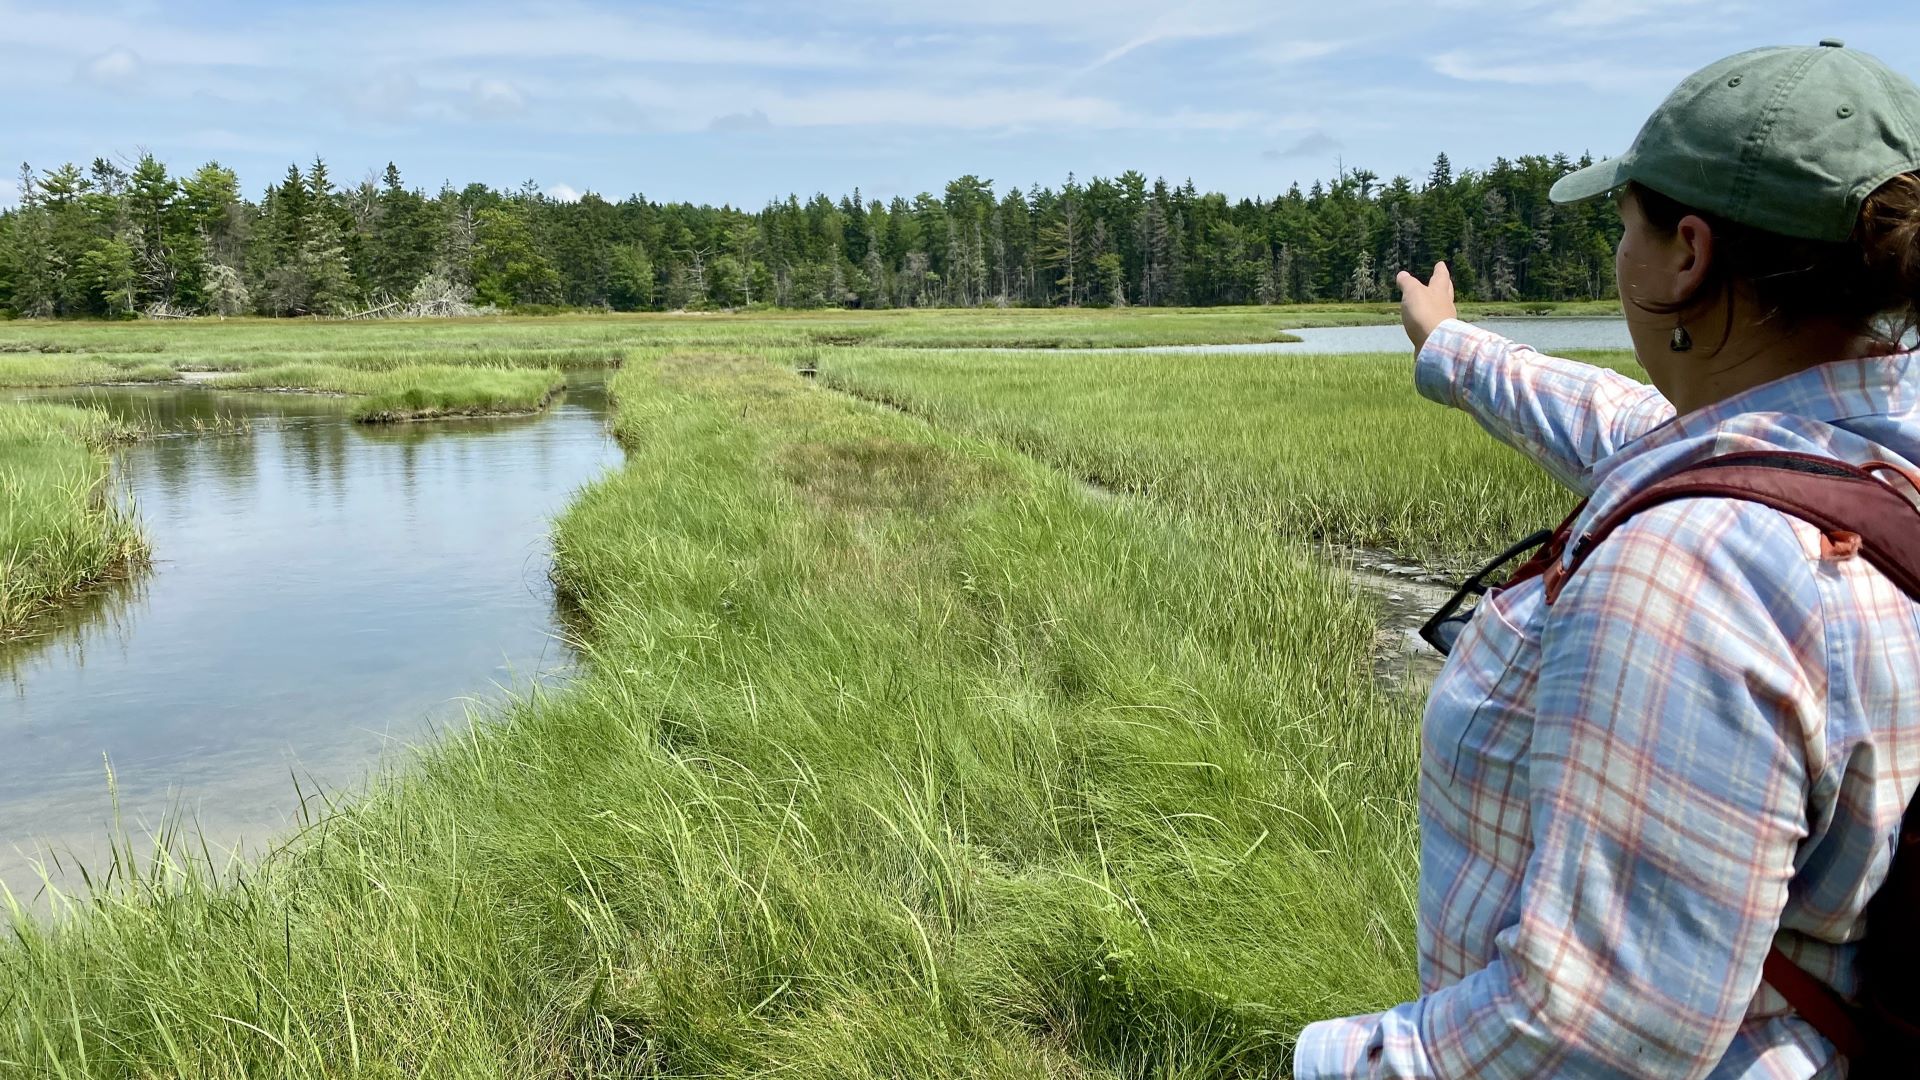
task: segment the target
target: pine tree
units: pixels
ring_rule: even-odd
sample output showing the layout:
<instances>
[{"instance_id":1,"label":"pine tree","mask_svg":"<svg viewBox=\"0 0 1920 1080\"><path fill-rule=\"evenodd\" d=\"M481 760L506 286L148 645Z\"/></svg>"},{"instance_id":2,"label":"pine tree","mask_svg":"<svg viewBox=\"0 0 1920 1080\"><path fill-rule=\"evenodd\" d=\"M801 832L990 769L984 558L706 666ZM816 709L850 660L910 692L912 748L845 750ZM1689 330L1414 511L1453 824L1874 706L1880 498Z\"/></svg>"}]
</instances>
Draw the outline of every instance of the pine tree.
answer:
<instances>
[{"instance_id":1,"label":"pine tree","mask_svg":"<svg viewBox=\"0 0 1920 1080\"><path fill-rule=\"evenodd\" d=\"M129 229L125 242L130 250L137 278L135 303L142 306L167 306L180 296L182 276L192 281L191 292L197 296L205 278L204 262L197 250L176 255L175 249L188 244L188 234L176 219L178 186L155 156L147 153L139 159L127 182L125 200Z\"/></svg>"},{"instance_id":2,"label":"pine tree","mask_svg":"<svg viewBox=\"0 0 1920 1080\"><path fill-rule=\"evenodd\" d=\"M1513 224L1507 214L1507 202L1498 190L1488 190L1484 202L1484 219L1493 233L1488 255L1489 260L1486 271L1489 298L1498 301L1513 300L1517 295L1517 279L1509 246L1509 235Z\"/></svg>"},{"instance_id":3,"label":"pine tree","mask_svg":"<svg viewBox=\"0 0 1920 1080\"><path fill-rule=\"evenodd\" d=\"M22 163L18 176L19 207L9 215L10 226L5 247L0 249L0 261L4 261L9 293L4 303L10 310L23 315L45 317L55 313L58 289L53 277L55 267L50 216L43 204L40 185L29 165Z\"/></svg>"},{"instance_id":4,"label":"pine tree","mask_svg":"<svg viewBox=\"0 0 1920 1080\"><path fill-rule=\"evenodd\" d=\"M210 162L181 181L181 201L189 224L200 236L208 259L214 263L237 268L244 260L247 228L251 220L250 209L241 197L236 173L215 162Z\"/></svg>"},{"instance_id":5,"label":"pine tree","mask_svg":"<svg viewBox=\"0 0 1920 1080\"><path fill-rule=\"evenodd\" d=\"M1163 192L1147 201L1141 210L1137 228L1142 255L1141 281L1139 294L1140 302L1148 307L1166 304L1172 296L1177 264L1177 238L1163 209L1164 196Z\"/></svg>"},{"instance_id":6,"label":"pine tree","mask_svg":"<svg viewBox=\"0 0 1920 1080\"><path fill-rule=\"evenodd\" d=\"M87 250L80 260L77 275L93 312L113 317L131 315L137 310L141 280L137 251L124 239L115 237L98 241Z\"/></svg>"},{"instance_id":7,"label":"pine tree","mask_svg":"<svg viewBox=\"0 0 1920 1080\"><path fill-rule=\"evenodd\" d=\"M434 239L431 232L428 206L423 196L405 186L398 168L390 161L385 168L375 202L368 242L371 248L370 283L375 294L390 299L407 298L428 274L434 260Z\"/></svg>"},{"instance_id":8,"label":"pine tree","mask_svg":"<svg viewBox=\"0 0 1920 1080\"><path fill-rule=\"evenodd\" d=\"M868 292L863 298L863 303L868 306L882 308L888 306L889 291L885 264L878 246L873 244L868 249L863 262L863 272L867 280Z\"/></svg>"},{"instance_id":9,"label":"pine tree","mask_svg":"<svg viewBox=\"0 0 1920 1080\"><path fill-rule=\"evenodd\" d=\"M45 217L44 282L47 298L45 314L57 316L88 314L96 295L88 276L81 272L82 263L89 251L112 235L117 215L112 208L114 197L95 191L93 180L70 163L43 174L37 183L39 212Z\"/></svg>"},{"instance_id":10,"label":"pine tree","mask_svg":"<svg viewBox=\"0 0 1920 1080\"><path fill-rule=\"evenodd\" d=\"M1376 285L1373 274L1373 262L1371 253L1363 251L1358 255L1345 292L1348 299L1359 302L1371 301L1376 296Z\"/></svg>"},{"instance_id":11,"label":"pine tree","mask_svg":"<svg viewBox=\"0 0 1920 1080\"><path fill-rule=\"evenodd\" d=\"M1258 302L1264 305L1278 305L1287 303L1289 296L1288 282L1282 268L1282 257L1278 252L1261 260L1260 273L1256 290Z\"/></svg>"},{"instance_id":12,"label":"pine tree","mask_svg":"<svg viewBox=\"0 0 1920 1080\"><path fill-rule=\"evenodd\" d=\"M1067 306L1080 306L1081 286L1078 271L1085 241L1079 203L1080 189L1071 173L1058 201L1057 215L1043 232L1042 263L1057 274L1055 285L1065 289Z\"/></svg>"}]
</instances>

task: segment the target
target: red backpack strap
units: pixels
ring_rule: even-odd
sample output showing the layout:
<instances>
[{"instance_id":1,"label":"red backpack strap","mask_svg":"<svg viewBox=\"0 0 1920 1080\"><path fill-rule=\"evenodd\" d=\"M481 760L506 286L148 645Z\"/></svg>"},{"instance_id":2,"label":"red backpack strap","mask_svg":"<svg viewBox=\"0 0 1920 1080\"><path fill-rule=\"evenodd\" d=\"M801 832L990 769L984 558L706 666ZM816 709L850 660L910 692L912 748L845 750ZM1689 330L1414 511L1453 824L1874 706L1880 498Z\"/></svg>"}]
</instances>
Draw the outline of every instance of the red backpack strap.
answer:
<instances>
[{"instance_id":1,"label":"red backpack strap","mask_svg":"<svg viewBox=\"0 0 1920 1080\"><path fill-rule=\"evenodd\" d=\"M1763 980L1783 996L1796 1014L1808 1023L1834 1046L1836 1051L1851 1062L1860 1062L1867 1053L1868 1043L1853 1007L1829 987L1812 976L1786 956L1777 945L1770 950L1763 967Z\"/></svg>"},{"instance_id":2,"label":"red backpack strap","mask_svg":"<svg viewBox=\"0 0 1920 1080\"><path fill-rule=\"evenodd\" d=\"M1602 542L1634 516L1661 504L1685 498L1727 498L1762 504L1812 524L1830 537L1846 538L1843 550L1855 551L1916 601L1920 603L1920 507L1875 474L1882 471L1907 475L1890 465L1860 468L1829 458L1782 452L1752 452L1713 458L1662 480L1624 501L1571 543L1568 559L1555 561L1545 572L1548 604L1555 602L1571 577ZM1871 1049L1858 1011L1833 990L1794 964L1776 945L1765 961L1763 978L1850 1062L1862 1063ZM1920 891L1920 868L1895 866L1897 881L1890 879L1868 914L1892 904L1909 904ZM1910 1022L1868 988L1867 1013L1876 1031L1891 1032ZM1920 845L1920 803L1913 805L1904 824L1902 845Z\"/></svg>"},{"instance_id":3,"label":"red backpack strap","mask_svg":"<svg viewBox=\"0 0 1920 1080\"><path fill-rule=\"evenodd\" d=\"M1571 544L1570 556L1546 572L1548 604L1555 602L1571 577L1602 542L1634 516L1659 505L1685 498L1726 498L1758 503L1811 523L1829 535L1858 535L1861 555L1910 596L1920 599L1920 508L1901 493L1866 470L1829 458L1787 452L1755 452L1729 455L1704 461L1658 482L1622 502Z\"/></svg>"}]
</instances>

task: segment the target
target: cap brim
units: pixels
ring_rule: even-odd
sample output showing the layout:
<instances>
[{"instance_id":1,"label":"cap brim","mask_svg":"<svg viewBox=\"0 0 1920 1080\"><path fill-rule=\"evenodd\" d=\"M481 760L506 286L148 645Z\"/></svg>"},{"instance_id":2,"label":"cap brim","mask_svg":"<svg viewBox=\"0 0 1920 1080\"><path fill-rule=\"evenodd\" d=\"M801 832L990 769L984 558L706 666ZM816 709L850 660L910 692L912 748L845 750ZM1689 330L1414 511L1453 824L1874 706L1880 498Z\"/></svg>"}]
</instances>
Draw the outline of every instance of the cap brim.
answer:
<instances>
[{"instance_id":1,"label":"cap brim","mask_svg":"<svg viewBox=\"0 0 1920 1080\"><path fill-rule=\"evenodd\" d=\"M1556 204L1569 204L1583 202L1604 196L1629 182L1625 157L1617 157L1598 162L1562 177L1551 188L1549 194L1550 201Z\"/></svg>"}]
</instances>

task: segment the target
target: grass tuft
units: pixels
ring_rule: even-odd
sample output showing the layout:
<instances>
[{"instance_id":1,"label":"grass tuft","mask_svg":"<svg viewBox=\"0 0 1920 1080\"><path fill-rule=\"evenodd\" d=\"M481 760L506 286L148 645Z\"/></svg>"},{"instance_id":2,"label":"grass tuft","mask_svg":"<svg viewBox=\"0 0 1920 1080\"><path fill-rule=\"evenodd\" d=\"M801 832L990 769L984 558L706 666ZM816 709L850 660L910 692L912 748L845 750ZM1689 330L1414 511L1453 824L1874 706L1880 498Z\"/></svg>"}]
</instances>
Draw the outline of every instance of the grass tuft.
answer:
<instances>
[{"instance_id":1,"label":"grass tuft","mask_svg":"<svg viewBox=\"0 0 1920 1080\"><path fill-rule=\"evenodd\" d=\"M124 574L144 561L147 547L129 513L120 504L112 488L107 445L132 433L103 412L46 404L0 403L0 639L24 631L31 619L98 583Z\"/></svg>"},{"instance_id":2,"label":"grass tuft","mask_svg":"<svg viewBox=\"0 0 1920 1080\"><path fill-rule=\"evenodd\" d=\"M314 364L286 364L217 377L211 385L223 389L301 390L350 395L359 399L353 405L353 416L362 422L377 423L469 416L494 416L533 412L545 407L566 382L560 371L545 369L464 367L445 365L405 367L388 371L347 369Z\"/></svg>"}]
</instances>

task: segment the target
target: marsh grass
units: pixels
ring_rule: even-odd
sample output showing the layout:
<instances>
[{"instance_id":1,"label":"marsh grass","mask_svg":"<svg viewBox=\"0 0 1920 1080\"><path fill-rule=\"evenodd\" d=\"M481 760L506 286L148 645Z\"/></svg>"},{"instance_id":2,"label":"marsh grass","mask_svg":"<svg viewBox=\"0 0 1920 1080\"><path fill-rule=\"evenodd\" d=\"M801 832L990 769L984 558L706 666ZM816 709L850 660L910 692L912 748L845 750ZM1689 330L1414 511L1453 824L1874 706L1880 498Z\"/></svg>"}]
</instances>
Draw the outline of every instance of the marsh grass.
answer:
<instances>
[{"instance_id":1,"label":"marsh grass","mask_svg":"<svg viewBox=\"0 0 1920 1080\"><path fill-rule=\"evenodd\" d=\"M147 548L128 510L122 506L112 486L107 446L133 432L101 411L33 403L0 403L0 639L22 633L31 619L94 585L128 572L144 560Z\"/></svg>"},{"instance_id":2,"label":"marsh grass","mask_svg":"<svg viewBox=\"0 0 1920 1080\"><path fill-rule=\"evenodd\" d=\"M56 387L113 383L165 382L178 377L172 367L138 353L108 358L79 357L65 354L43 355L37 353L0 356L0 388Z\"/></svg>"},{"instance_id":3,"label":"marsh grass","mask_svg":"<svg viewBox=\"0 0 1920 1080\"><path fill-rule=\"evenodd\" d=\"M498 368L443 365L424 365L385 370L348 369L316 364L286 364L219 376L209 384L220 389L298 390L348 395L357 399L351 406L353 416L362 422L379 423L465 416L488 416L532 412L543 408L566 383L564 372L535 368Z\"/></svg>"},{"instance_id":4,"label":"marsh grass","mask_svg":"<svg viewBox=\"0 0 1920 1080\"><path fill-rule=\"evenodd\" d=\"M1270 532L1184 517L1151 502L1087 500L1070 478L1004 449L814 387L751 356L705 352L636 363L612 384L628 467L586 490L557 526L556 579L581 610L590 662L569 692L532 698L445 740L255 865L229 867L177 836L115 856L113 889L22 921L0 958L0 1066L43 1075L1252 1077L1283 1074L1293 1032L1308 1019L1389 1005L1413 992L1413 711L1370 681L1371 617L1340 580Z\"/></svg>"},{"instance_id":5,"label":"marsh grass","mask_svg":"<svg viewBox=\"0 0 1920 1080\"><path fill-rule=\"evenodd\" d=\"M163 362L178 370L230 371L292 362L383 370L422 363L552 367L567 370L617 367L630 349L667 347L762 348L853 345L944 348L1025 347L1057 349L1158 345L1255 343L1291 340L1287 331L1298 327L1398 323L1398 306L1389 303L1195 309L959 309L610 315L364 322L246 319L133 324L0 322L0 353L71 353L84 358ZM1617 302L1466 304L1462 313L1474 318L1496 315L1617 315Z\"/></svg>"},{"instance_id":6,"label":"marsh grass","mask_svg":"<svg viewBox=\"0 0 1920 1080\"><path fill-rule=\"evenodd\" d=\"M322 366L363 371L385 372L420 366L494 368L539 368L569 371L617 368L625 357L625 347L573 348L533 346L514 349L488 347L366 351L354 349L292 351L283 349L270 351L181 354L170 359L183 370L206 372L247 372L284 366Z\"/></svg>"},{"instance_id":7,"label":"marsh grass","mask_svg":"<svg viewBox=\"0 0 1920 1080\"><path fill-rule=\"evenodd\" d=\"M1423 400L1413 390L1410 355L1057 355L846 349L777 354L777 363L818 366L820 383L924 416L939 426L969 432L1018 449L1093 483L1319 544L1383 549L1433 564L1464 565L1564 516L1577 500L1518 454L1495 442L1467 417ZM1606 353L1583 357L1637 373L1629 353Z\"/></svg>"}]
</instances>

